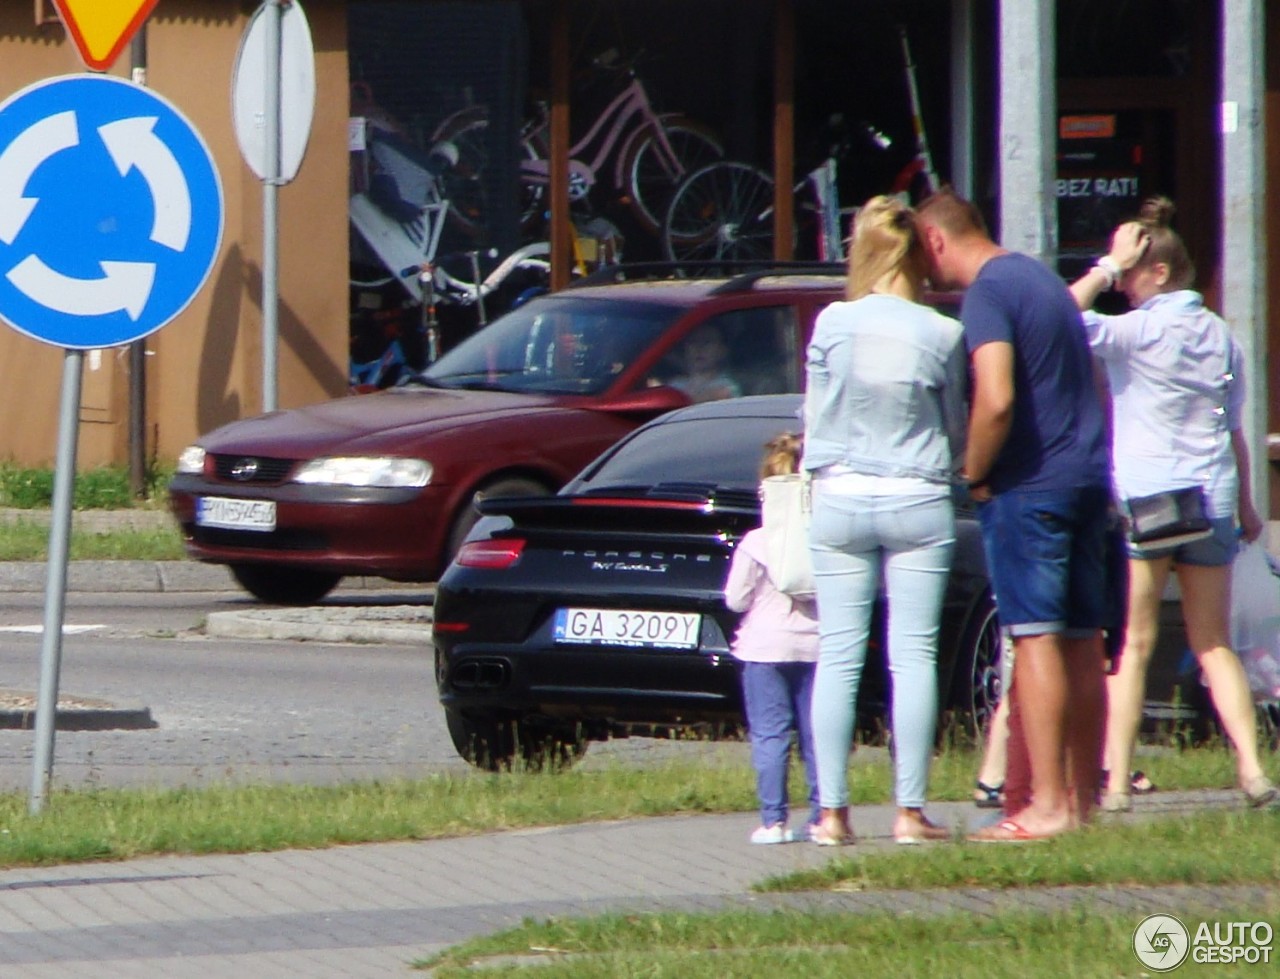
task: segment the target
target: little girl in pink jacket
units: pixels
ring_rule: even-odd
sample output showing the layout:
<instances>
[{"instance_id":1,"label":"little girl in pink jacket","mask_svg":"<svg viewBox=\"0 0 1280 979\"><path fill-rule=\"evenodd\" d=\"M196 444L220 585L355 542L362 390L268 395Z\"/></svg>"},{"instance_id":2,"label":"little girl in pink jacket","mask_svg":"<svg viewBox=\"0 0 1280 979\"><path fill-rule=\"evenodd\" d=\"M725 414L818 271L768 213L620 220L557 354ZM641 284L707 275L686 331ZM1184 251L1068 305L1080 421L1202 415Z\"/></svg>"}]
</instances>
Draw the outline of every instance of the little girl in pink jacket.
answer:
<instances>
[{"instance_id":1,"label":"little girl in pink jacket","mask_svg":"<svg viewBox=\"0 0 1280 979\"><path fill-rule=\"evenodd\" d=\"M810 700L818 652L818 629L814 599L796 599L776 589L766 570L763 532L758 528L746 534L734 552L725 587L726 605L744 614L731 646L731 653L741 662L744 702L760 804L761 824L751 835L752 844L784 843L809 836L807 828L802 837L788 827L788 771L793 734L805 769L809 791L808 828L819 819L817 784L810 723ZM801 442L798 436L784 433L767 444L762 477L797 471Z\"/></svg>"}]
</instances>

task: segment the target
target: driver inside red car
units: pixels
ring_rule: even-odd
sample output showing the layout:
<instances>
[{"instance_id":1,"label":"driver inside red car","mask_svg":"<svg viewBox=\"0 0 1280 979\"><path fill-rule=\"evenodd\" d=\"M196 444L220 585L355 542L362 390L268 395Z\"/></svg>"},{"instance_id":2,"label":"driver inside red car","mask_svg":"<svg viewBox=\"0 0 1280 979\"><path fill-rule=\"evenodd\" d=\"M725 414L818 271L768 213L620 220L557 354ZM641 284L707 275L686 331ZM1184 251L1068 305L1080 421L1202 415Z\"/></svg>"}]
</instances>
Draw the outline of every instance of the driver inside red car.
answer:
<instances>
[{"instance_id":1,"label":"driver inside red car","mask_svg":"<svg viewBox=\"0 0 1280 979\"><path fill-rule=\"evenodd\" d=\"M715 324L705 323L693 330L681 346L686 371L685 375L674 378L668 383L689 396L693 403L739 397L743 394L740 386L726 371L725 366L730 351L721 331Z\"/></svg>"}]
</instances>

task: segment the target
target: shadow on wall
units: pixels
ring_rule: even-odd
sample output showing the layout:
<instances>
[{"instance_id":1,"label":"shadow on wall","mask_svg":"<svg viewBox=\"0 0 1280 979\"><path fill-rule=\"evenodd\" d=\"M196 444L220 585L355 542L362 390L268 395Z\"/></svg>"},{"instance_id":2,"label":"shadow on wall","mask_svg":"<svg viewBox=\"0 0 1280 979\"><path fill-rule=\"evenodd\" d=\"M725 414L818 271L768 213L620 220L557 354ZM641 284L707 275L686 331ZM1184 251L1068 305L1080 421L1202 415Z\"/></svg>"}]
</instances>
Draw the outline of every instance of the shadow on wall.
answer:
<instances>
[{"instance_id":1,"label":"shadow on wall","mask_svg":"<svg viewBox=\"0 0 1280 979\"><path fill-rule=\"evenodd\" d=\"M233 378L236 348L240 342L246 297L262 297L262 273L258 265L245 262L239 245L228 250L213 288L210 319L206 326L204 344L199 361L196 419L199 433L205 433L231 421L260 412L260 402L250 403L250 397L257 397L261 387L261 337L246 335L243 339L255 360L246 376L254 379L251 392L244 396L237 392ZM347 386L346 364L337 363L289 306L282 302L278 316L279 340L297 357L305 374L315 378L325 392L344 392Z\"/></svg>"},{"instance_id":2,"label":"shadow on wall","mask_svg":"<svg viewBox=\"0 0 1280 979\"><path fill-rule=\"evenodd\" d=\"M197 432L203 434L227 422L241 417L241 401L239 395L231 391L233 356L239 333L243 292L244 264L240 247L236 245L228 249L212 288L211 311L204 333L204 345L199 359L196 414Z\"/></svg>"},{"instance_id":3,"label":"shadow on wall","mask_svg":"<svg viewBox=\"0 0 1280 979\"><path fill-rule=\"evenodd\" d=\"M279 341L291 351L300 363L303 375L313 378L329 396L334 397L346 392L348 387L348 364L346 359L347 345L345 340L342 347L343 359L341 363L336 362L292 308L282 300L278 312L278 327ZM248 262L244 266L245 294L260 300L262 293L261 267ZM344 309L343 331L349 330ZM261 337L254 346L261 351Z\"/></svg>"}]
</instances>

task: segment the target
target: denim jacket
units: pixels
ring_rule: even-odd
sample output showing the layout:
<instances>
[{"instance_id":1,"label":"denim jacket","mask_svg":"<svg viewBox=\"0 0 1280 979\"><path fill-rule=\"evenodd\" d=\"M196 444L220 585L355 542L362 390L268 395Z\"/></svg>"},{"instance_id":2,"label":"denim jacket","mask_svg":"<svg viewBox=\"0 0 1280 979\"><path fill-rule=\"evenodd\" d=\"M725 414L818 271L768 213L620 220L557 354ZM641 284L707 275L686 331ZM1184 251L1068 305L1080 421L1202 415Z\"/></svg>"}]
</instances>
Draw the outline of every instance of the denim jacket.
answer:
<instances>
[{"instance_id":1,"label":"denim jacket","mask_svg":"<svg viewBox=\"0 0 1280 979\"><path fill-rule=\"evenodd\" d=\"M894 296L873 294L852 302L834 302L819 314L807 351L803 469L815 472L835 463L867 475L921 478L936 482L949 483L962 456L967 425L965 397L967 362L960 323L923 305Z\"/></svg>"}]
</instances>

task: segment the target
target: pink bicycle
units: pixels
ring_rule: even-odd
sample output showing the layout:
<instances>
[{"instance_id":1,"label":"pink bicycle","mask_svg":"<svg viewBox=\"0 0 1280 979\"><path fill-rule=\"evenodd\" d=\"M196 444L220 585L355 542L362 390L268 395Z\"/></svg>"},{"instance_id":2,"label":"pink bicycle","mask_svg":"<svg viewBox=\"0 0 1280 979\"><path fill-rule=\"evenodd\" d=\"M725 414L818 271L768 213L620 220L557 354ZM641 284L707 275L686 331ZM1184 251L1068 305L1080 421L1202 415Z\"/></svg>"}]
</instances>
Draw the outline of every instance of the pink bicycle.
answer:
<instances>
[{"instance_id":1,"label":"pink bicycle","mask_svg":"<svg viewBox=\"0 0 1280 979\"><path fill-rule=\"evenodd\" d=\"M634 63L619 64L616 51L611 50L592 60L593 69L627 81L570 149L569 178L571 202L583 203L606 174L614 190L644 229L655 234L660 231L670 197L689 173L725 156L721 141L709 128L678 113L656 113L644 83L634 70ZM478 234L483 229L485 214L482 178L487 162L488 114L486 107L477 104L447 117L433 132L432 141L448 141L459 149L459 161L444 178L453 221L465 230ZM520 135L521 229L531 235L544 220L549 181L549 111L546 103L539 103L538 116L525 125Z\"/></svg>"}]
</instances>

